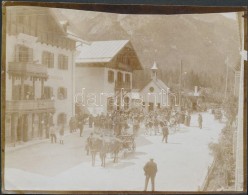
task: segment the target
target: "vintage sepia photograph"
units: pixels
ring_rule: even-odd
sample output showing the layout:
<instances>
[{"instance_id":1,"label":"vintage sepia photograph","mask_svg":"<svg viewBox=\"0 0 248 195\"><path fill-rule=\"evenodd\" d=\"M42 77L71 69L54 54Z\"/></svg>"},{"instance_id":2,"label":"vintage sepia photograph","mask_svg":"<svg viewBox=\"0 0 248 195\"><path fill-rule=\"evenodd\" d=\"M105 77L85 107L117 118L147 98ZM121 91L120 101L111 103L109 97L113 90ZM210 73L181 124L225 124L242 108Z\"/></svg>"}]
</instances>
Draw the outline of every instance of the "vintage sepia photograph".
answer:
<instances>
[{"instance_id":1,"label":"vintage sepia photograph","mask_svg":"<svg viewBox=\"0 0 248 195\"><path fill-rule=\"evenodd\" d=\"M5 51L4 88L3 111L4 118L2 132L3 153L2 188L5 192L42 191L76 192L99 191L107 192L116 191L190 192L245 191L246 151L246 129L244 125L244 68L247 64L247 12L233 12L165 15L159 14L124 14L32 6L6 6L5 13L6 20L4 34L5 42L1 43Z\"/></svg>"}]
</instances>

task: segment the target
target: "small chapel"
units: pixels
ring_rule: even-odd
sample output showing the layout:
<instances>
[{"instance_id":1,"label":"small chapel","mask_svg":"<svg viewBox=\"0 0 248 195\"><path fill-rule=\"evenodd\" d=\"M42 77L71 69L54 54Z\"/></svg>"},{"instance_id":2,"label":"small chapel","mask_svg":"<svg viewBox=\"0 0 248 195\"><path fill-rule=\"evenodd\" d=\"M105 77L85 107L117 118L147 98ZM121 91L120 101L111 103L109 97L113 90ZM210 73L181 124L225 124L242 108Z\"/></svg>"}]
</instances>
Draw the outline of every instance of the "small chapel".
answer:
<instances>
[{"instance_id":1,"label":"small chapel","mask_svg":"<svg viewBox=\"0 0 248 195\"><path fill-rule=\"evenodd\" d=\"M158 70L159 70L157 65L156 62L154 62L150 70L151 70L151 78L149 82L139 91L141 97L143 101L143 106L147 111L151 111L161 108L169 106L169 93L170 89L169 88L163 81L158 78Z\"/></svg>"}]
</instances>

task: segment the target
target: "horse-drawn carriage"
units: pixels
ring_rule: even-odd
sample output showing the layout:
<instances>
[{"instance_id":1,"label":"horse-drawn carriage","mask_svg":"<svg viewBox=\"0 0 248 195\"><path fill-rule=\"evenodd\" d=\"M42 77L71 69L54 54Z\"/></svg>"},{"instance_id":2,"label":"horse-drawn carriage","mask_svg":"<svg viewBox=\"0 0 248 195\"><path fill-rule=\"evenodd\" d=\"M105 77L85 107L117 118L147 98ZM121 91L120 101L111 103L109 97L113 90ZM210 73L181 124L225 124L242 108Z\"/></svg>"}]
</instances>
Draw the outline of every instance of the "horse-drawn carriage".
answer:
<instances>
[{"instance_id":1,"label":"horse-drawn carriage","mask_svg":"<svg viewBox=\"0 0 248 195\"><path fill-rule=\"evenodd\" d=\"M92 159L92 164L94 167L95 163L95 158L98 153L99 153L101 160L101 166L105 167L105 160L108 153L113 158L113 162L117 164L119 157L119 153L123 152L125 158L127 151L135 151L136 147L135 140L135 136L130 134L115 136L105 136L93 135L93 134L88 138L86 146L86 150L91 153Z\"/></svg>"},{"instance_id":2,"label":"horse-drawn carriage","mask_svg":"<svg viewBox=\"0 0 248 195\"><path fill-rule=\"evenodd\" d=\"M128 134L124 135L119 135L118 138L122 140L122 150L124 150L124 157L125 157L127 152L130 151L134 152L136 149L135 136L132 134Z\"/></svg>"}]
</instances>

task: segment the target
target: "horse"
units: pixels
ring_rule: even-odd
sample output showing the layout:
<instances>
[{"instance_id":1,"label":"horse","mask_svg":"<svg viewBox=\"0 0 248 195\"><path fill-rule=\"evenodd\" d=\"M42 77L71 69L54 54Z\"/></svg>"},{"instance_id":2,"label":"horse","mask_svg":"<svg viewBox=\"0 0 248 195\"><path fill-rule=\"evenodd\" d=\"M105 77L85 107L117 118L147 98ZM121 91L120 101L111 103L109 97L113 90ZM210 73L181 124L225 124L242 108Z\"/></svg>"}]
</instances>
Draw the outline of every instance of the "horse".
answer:
<instances>
[{"instance_id":1,"label":"horse","mask_svg":"<svg viewBox=\"0 0 248 195\"><path fill-rule=\"evenodd\" d=\"M95 136L93 136L89 138L89 148L91 153L92 161L92 166L95 166L95 158L98 152L100 152L102 149L103 144L103 140L99 137Z\"/></svg>"},{"instance_id":2,"label":"horse","mask_svg":"<svg viewBox=\"0 0 248 195\"><path fill-rule=\"evenodd\" d=\"M114 137L116 138L114 138L109 142L107 144L107 152L112 154L114 157L114 158L113 162L116 163L118 162L118 155L121 150L123 147L123 143L121 139Z\"/></svg>"},{"instance_id":3,"label":"horse","mask_svg":"<svg viewBox=\"0 0 248 195\"><path fill-rule=\"evenodd\" d=\"M110 141L112 142L107 142L104 138L96 136L92 136L94 137L91 137L89 143L89 147L91 152L92 160L92 166L95 166L95 159L98 152L101 160L101 166L105 167L105 162L107 153L110 153L114 155L114 163L118 162L118 155L120 151L122 148L122 142L120 139L116 138Z\"/></svg>"}]
</instances>

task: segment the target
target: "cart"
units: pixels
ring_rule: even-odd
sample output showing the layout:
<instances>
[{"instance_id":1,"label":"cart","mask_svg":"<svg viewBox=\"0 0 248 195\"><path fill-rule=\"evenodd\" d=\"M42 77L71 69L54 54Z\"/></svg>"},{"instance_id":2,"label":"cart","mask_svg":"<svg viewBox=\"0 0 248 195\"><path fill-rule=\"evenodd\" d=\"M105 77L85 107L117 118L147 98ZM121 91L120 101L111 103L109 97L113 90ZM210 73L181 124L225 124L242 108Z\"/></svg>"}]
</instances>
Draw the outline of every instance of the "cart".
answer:
<instances>
[{"instance_id":1,"label":"cart","mask_svg":"<svg viewBox=\"0 0 248 195\"><path fill-rule=\"evenodd\" d=\"M132 134L128 134L124 135L119 135L118 138L121 139L123 144L122 143L122 147L124 152L124 157L126 157L126 153L129 152L134 152L136 149L135 136Z\"/></svg>"}]
</instances>

